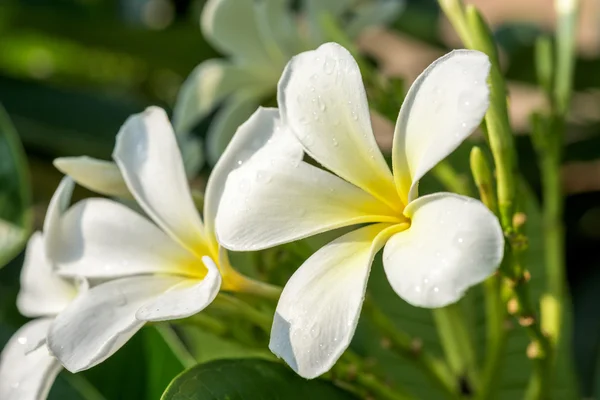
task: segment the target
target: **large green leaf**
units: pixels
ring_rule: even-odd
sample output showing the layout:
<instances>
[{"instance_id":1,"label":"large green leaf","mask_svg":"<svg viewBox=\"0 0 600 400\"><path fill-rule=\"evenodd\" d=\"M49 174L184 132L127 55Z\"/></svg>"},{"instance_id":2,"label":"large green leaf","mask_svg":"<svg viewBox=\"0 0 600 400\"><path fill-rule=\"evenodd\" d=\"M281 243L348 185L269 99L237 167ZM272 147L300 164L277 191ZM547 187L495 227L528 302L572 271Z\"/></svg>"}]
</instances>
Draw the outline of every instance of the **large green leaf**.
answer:
<instances>
[{"instance_id":1,"label":"large green leaf","mask_svg":"<svg viewBox=\"0 0 600 400\"><path fill-rule=\"evenodd\" d=\"M16 256L23 246L32 226L31 199L31 192L25 154L15 130L4 109L0 107L0 267L5 265Z\"/></svg>"},{"instance_id":2,"label":"large green leaf","mask_svg":"<svg viewBox=\"0 0 600 400\"><path fill-rule=\"evenodd\" d=\"M306 399L317 400L350 400L356 397L322 380L304 380L282 364L256 359L243 359L241 360L219 360L196 366L182 373L173 380L162 396L161 400L302 400Z\"/></svg>"}]
</instances>

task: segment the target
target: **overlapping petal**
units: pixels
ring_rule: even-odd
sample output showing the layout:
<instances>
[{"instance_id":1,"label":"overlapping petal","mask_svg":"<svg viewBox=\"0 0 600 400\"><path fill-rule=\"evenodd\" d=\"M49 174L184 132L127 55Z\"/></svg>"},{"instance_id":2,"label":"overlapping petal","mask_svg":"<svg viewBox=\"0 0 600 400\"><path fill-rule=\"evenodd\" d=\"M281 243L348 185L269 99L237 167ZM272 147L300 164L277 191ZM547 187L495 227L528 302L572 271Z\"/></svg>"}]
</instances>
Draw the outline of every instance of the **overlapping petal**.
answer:
<instances>
[{"instance_id":1,"label":"overlapping petal","mask_svg":"<svg viewBox=\"0 0 600 400\"><path fill-rule=\"evenodd\" d=\"M169 276L141 276L114 280L92 288L78 296L52 323L48 335L48 345L52 352L69 371L76 372L93 367L112 355L146 323L135 318L138 309L171 287L180 284L185 278Z\"/></svg>"},{"instance_id":2,"label":"overlapping petal","mask_svg":"<svg viewBox=\"0 0 600 400\"><path fill-rule=\"evenodd\" d=\"M220 157L231 140L237 128L245 122L252 114L258 106L259 100L254 92L240 92L230 98L217 113L207 131L207 158L209 163L214 165Z\"/></svg>"},{"instance_id":3,"label":"overlapping petal","mask_svg":"<svg viewBox=\"0 0 600 400\"><path fill-rule=\"evenodd\" d=\"M100 160L85 156L79 157L65 157L55 159L53 163L56 168L82 186L90 190L100 194L122 198L130 198L131 195L124 181L118 166L113 162Z\"/></svg>"},{"instance_id":4,"label":"overlapping petal","mask_svg":"<svg viewBox=\"0 0 600 400\"><path fill-rule=\"evenodd\" d=\"M393 208L400 210L401 202L389 200L397 198L393 177L377 145L373 135L366 95L358 66L349 52L337 43L326 43L316 50L302 53L296 56L288 63L279 82L278 101L283 122L291 128L303 145L309 155L336 174L380 199Z\"/></svg>"},{"instance_id":5,"label":"overlapping petal","mask_svg":"<svg viewBox=\"0 0 600 400\"><path fill-rule=\"evenodd\" d=\"M314 378L329 370L349 345L355 331L363 301L371 265L374 256L381 248L389 236L398 229L400 225L374 224L351 232L326 245L314 254L298 269L287 283L280 298L275 315L269 348L277 355L282 358L300 375L306 378Z\"/></svg>"},{"instance_id":6,"label":"overlapping petal","mask_svg":"<svg viewBox=\"0 0 600 400\"><path fill-rule=\"evenodd\" d=\"M201 18L201 26L204 37L215 47L233 58L243 62L269 65L269 56L262 42L255 15L253 0L208 0L203 10Z\"/></svg>"},{"instance_id":7,"label":"overlapping petal","mask_svg":"<svg viewBox=\"0 0 600 400\"><path fill-rule=\"evenodd\" d=\"M383 203L357 187L326 171L304 162L279 163L275 166L271 165L270 160L261 157L232 172L229 176L219 207L216 224L218 240L225 248L242 251L257 250L300 239L322 232L341 227L368 222L399 222L398 216Z\"/></svg>"},{"instance_id":8,"label":"overlapping petal","mask_svg":"<svg viewBox=\"0 0 600 400\"><path fill-rule=\"evenodd\" d=\"M215 220L223 191L230 172L245 164L251 159L258 158L267 159L275 167L278 162L288 163L301 161L304 153L301 145L290 131L280 121L278 109L260 107L250 118L237 129L236 133L212 171L208 181L205 193L204 214L204 220L207 234L216 244L215 229Z\"/></svg>"},{"instance_id":9,"label":"overlapping petal","mask_svg":"<svg viewBox=\"0 0 600 400\"><path fill-rule=\"evenodd\" d=\"M391 237L384 248L383 263L386 274L391 285L398 295L412 305L423 307L441 307L458 301L468 288L482 281L495 272L503 257L504 241L502 230L496 217L480 202L471 198L449 193L438 193L418 198L408 205L404 212L412 219L410 228Z\"/></svg>"},{"instance_id":10,"label":"overlapping petal","mask_svg":"<svg viewBox=\"0 0 600 400\"><path fill-rule=\"evenodd\" d=\"M55 274L52 264L46 255L43 237L41 232L35 232L29 240L25 254L25 258L21 272L20 289L17 299L17 306L21 314L28 317L52 316L63 310L76 295L76 291L75 287Z\"/></svg>"},{"instance_id":11,"label":"overlapping petal","mask_svg":"<svg viewBox=\"0 0 600 400\"><path fill-rule=\"evenodd\" d=\"M241 88L256 92L256 98L264 91L265 79L261 74L255 73L251 69L237 65L222 59L211 59L203 62L196 67L188 77L180 89L173 113L173 123L176 132L189 132L199 121L205 117L229 96Z\"/></svg>"},{"instance_id":12,"label":"overlapping petal","mask_svg":"<svg viewBox=\"0 0 600 400\"><path fill-rule=\"evenodd\" d=\"M69 206L74 185L74 181L68 177L63 177L52 197L47 208L43 226L44 238L44 244L46 255L49 259L54 259L53 250L57 243L61 240L60 235L61 231L60 224L60 220L63 213L67 208Z\"/></svg>"},{"instance_id":13,"label":"overlapping petal","mask_svg":"<svg viewBox=\"0 0 600 400\"><path fill-rule=\"evenodd\" d=\"M32 351L28 348L30 340L45 336L52 319L44 318L31 321L17 331L5 346L0 357L0 398L4 400L37 400L46 398L55 379L61 368L60 364L48 351L47 346L42 346Z\"/></svg>"},{"instance_id":14,"label":"overlapping petal","mask_svg":"<svg viewBox=\"0 0 600 400\"><path fill-rule=\"evenodd\" d=\"M181 246L144 217L120 203L105 199L94 198L81 201L72 207L64 214L62 222L62 239L53 251L60 274L67 276L83 276L89 278L113 278L148 273L167 273L202 277L206 272L198 258Z\"/></svg>"},{"instance_id":15,"label":"overlapping petal","mask_svg":"<svg viewBox=\"0 0 600 400\"><path fill-rule=\"evenodd\" d=\"M181 156L172 127L164 110L156 107L150 107L145 111L129 118L119 132L113 156L121 171L129 189L141 207L161 228L184 247L200 256L208 254L202 223L192 200Z\"/></svg>"},{"instance_id":16,"label":"overlapping petal","mask_svg":"<svg viewBox=\"0 0 600 400\"><path fill-rule=\"evenodd\" d=\"M209 257L205 256L202 260L208 272L204 278L200 280L196 280L188 279L176 285L147 304L143 305L136 313L136 318L145 321L160 321L185 318L200 312L212 302L218 293L221 285L221 275L216 265Z\"/></svg>"},{"instance_id":17,"label":"overlapping petal","mask_svg":"<svg viewBox=\"0 0 600 400\"><path fill-rule=\"evenodd\" d=\"M489 90L486 82L490 67L489 59L484 53L471 50L455 50L432 63L417 79L411 87L404 101L396 125L393 146L393 170L399 194L405 204L416 198L418 180L439 162L455 150L479 125L488 107L489 101Z\"/></svg>"}]
</instances>

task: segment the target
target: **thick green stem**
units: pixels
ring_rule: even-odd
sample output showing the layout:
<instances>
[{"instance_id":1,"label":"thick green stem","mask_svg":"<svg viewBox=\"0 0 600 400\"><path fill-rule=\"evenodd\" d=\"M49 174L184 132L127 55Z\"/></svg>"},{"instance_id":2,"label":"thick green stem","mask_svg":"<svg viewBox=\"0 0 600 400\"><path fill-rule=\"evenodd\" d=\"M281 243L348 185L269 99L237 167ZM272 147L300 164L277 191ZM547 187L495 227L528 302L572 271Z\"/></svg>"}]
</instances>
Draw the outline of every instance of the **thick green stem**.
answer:
<instances>
[{"instance_id":1,"label":"thick green stem","mask_svg":"<svg viewBox=\"0 0 600 400\"><path fill-rule=\"evenodd\" d=\"M402 357L415 363L421 371L425 373L436 386L451 397L457 392L458 382L444 361L435 357L424 350L420 341L414 339L406 333L398 329L395 325L376 305L372 299L366 298L363 309L365 313L389 342L390 349Z\"/></svg>"},{"instance_id":2,"label":"thick green stem","mask_svg":"<svg viewBox=\"0 0 600 400\"><path fill-rule=\"evenodd\" d=\"M473 336L473 332L468 329L464 313L460 303L456 303L445 307L432 310L438 333L448 361L455 375L460 377L464 377L472 389L478 389L480 385L480 379L476 354L474 346L475 341Z\"/></svg>"},{"instance_id":3,"label":"thick green stem","mask_svg":"<svg viewBox=\"0 0 600 400\"><path fill-rule=\"evenodd\" d=\"M270 334L272 322L272 317L261 312L245 302L233 296L223 294L219 294L215 299L213 303L213 307L227 312L232 315L237 315L254 324L263 330L266 334Z\"/></svg>"},{"instance_id":4,"label":"thick green stem","mask_svg":"<svg viewBox=\"0 0 600 400\"><path fill-rule=\"evenodd\" d=\"M493 394L499 380L506 341L506 331L505 327L506 309L501 295L502 283L502 278L500 274L496 274L485 281L484 286L486 313L486 354L481 386L477 394L477 398L482 400L487 399ZM493 188L494 181L490 166L480 148L474 147L471 152L470 159L471 170L482 201L494 214L498 214L497 202Z\"/></svg>"},{"instance_id":5,"label":"thick green stem","mask_svg":"<svg viewBox=\"0 0 600 400\"><path fill-rule=\"evenodd\" d=\"M83 399L88 400L107 400L83 375L79 373L80 374L64 374L65 378L74 389L80 394Z\"/></svg>"}]
</instances>

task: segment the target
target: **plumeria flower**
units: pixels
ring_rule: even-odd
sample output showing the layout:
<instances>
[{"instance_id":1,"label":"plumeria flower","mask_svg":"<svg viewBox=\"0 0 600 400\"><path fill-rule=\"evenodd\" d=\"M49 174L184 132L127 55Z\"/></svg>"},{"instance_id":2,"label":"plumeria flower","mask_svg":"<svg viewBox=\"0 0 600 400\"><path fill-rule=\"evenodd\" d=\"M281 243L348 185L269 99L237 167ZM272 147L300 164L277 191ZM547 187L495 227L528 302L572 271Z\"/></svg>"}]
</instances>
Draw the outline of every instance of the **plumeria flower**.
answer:
<instances>
[{"instance_id":1,"label":"plumeria flower","mask_svg":"<svg viewBox=\"0 0 600 400\"><path fill-rule=\"evenodd\" d=\"M369 26L386 24L395 18L402 7L404 0L302 0L299 14L292 11L292 0L208 0L204 8L201 19L201 26L204 37L217 49L226 55L229 59L212 59L202 62L190 75L181 89L174 109L174 124L176 132L188 132L219 105L225 103L209 127L207 134L207 160L213 164L222 153L238 126L246 120L259 105L275 95L277 81L287 62L292 56L302 51L312 49L325 41L326 35L322 28L322 18L326 13L342 23L341 27L351 39L357 37L362 30Z\"/></svg>"},{"instance_id":2,"label":"plumeria flower","mask_svg":"<svg viewBox=\"0 0 600 400\"><path fill-rule=\"evenodd\" d=\"M85 282L64 279L56 274L52 263L47 256L46 248L51 245L55 232L51 229L64 206L68 203L74 182L67 178L61 182L50 203L46 216L44 233L35 232L29 240L21 273L21 287L17 299L17 306L21 314L35 319L27 323L17 331L5 346L0 357L0 398L4 400L41 400L46 398L55 379L61 369L60 363L50 354L46 345L46 337L49 327L56 315L75 299L78 292L86 290Z\"/></svg>"},{"instance_id":3,"label":"plumeria flower","mask_svg":"<svg viewBox=\"0 0 600 400\"><path fill-rule=\"evenodd\" d=\"M117 350L147 322L185 318L199 312L211 303L220 290L267 294L274 289L243 276L234 270L229 263L226 252L219 247L214 232L214 220L227 173L236 163L227 162L228 156L216 166L209 180L206 193L203 223L194 206L173 130L165 112L161 108L151 107L144 112L130 117L119 131L113 156L129 192L146 215L141 214L118 202L102 198L85 199L69 208L60 218L59 234L51 249L51 256L63 276L83 276L92 280L110 280L92 288L72 302L52 323L48 335L49 348L68 370L75 372L89 368L103 361ZM88 184L95 179L103 181L102 170L90 169L88 177L78 177ZM78 158L69 161L77 164Z\"/></svg>"},{"instance_id":4,"label":"plumeria flower","mask_svg":"<svg viewBox=\"0 0 600 400\"><path fill-rule=\"evenodd\" d=\"M487 78L490 66L488 58L480 52L461 50L445 55L426 69L412 86L399 113L394 136L391 172L377 146L372 132L366 95L358 66L348 51L334 42L292 58L279 81L278 100L282 121L301 143L306 153L326 169L322 169L303 161L279 162L275 169L271 162L277 155L267 151L254 157L229 175L217 216L217 231L220 244L232 250L259 250L338 228L356 225L361 226L319 249L296 271L285 287L278 304L271 335L270 349L304 377L313 378L329 370L348 346L354 333L364 297L371 264L376 253L384 247L383 262L386 275L395 292L410 304L421 307L440 307L456 302L468 288L482 281L496 270L503 256L503 233L496 217L478 200L450 193L439 193L418 197L418 181L434 166L453 151L480 123L488 106Z\"/></svg>"}]
</instances>

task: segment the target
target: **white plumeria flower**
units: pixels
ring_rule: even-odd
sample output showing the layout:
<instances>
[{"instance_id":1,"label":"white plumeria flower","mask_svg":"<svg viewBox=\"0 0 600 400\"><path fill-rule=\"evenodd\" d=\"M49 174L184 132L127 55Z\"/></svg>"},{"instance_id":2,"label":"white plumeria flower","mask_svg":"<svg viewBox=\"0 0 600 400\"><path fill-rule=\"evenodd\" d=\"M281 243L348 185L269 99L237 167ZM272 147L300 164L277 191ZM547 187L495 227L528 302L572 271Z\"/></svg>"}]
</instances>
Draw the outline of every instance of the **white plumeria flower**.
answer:
<instances>
[{"instance_id":1,"label":"white plumeria flower","mask_svg":"<svg viewBox=\"0 0 600 400\"><path fill-rule=\"evenodd\" d=\"M326 35L322 29L320 19L328 13L342 23L342 29L353 39L366 27L385 24L393 20L403 6L403 0L302 0L301 5L301 17L292 11L291 0L208 0L202 12L201 26L204 37L217 49L230 59L210 59L199 64L182 86L174 110L174 125L177 132L186 132L190 130L220 104L224 104L207 131L207 160L214 164L223 151L239 125L245 121L261 102L275 95L277 81L287 62L294 55L302 51L312 49L325 41Z\"/></svg>"},{"instance_id":2,"label":"white plumeria flower","mask_svg":"<svg viewBox=\"0 0 600 400\"><path fill-rule=\"evenodd\" d=\"M279 162L275 169L271 164L276 154L265 150L229 175L217 217L217 235L222 246L234 250L259 250L345 226L368 224L342 236L317 251L299 268L286 285L278 303L269 347L303 377L312 378L328 371L349 345L357 324L374 255L384 247L383 262L389 282L399 296L413 305L423 307L441 307L457 301L468 288L482 281L496 270L503 256L503 233L496 217L480 201L451 193L440 193L417 197L418 180L452 151L478 126L488 107L488 58L480 52L462 50L453 52L435 61L413 84L400 111L395 132L391 173L373 138L366 96L358 66L347 50L333 42L292 58L279 82L278 99L282 120L302 144L305 152L331 172L303 162Z\"/></svg>"},{"instance_id":3,"label":"white plumeria flower","mask_svg":"<svg viewBox=\"0 0 600 400\"><path fill-rule=\"evenodd\" d=\"M227 163L228 156L216 166L210 178L205 196L204 225L193 203L173 130L165 112L158 107L150 107L145 112L130 117L119 131L113 157L124 179L129 193L133 196L148 218L115 201L99 198L86 199L72 206L60 217L60 234L49 251L62 276L82 276L92 279L115 279L92 288L69 305L52 323L48 336L49 348L69 371L76 372L92 367L111 355L148 321L162 321L188 317L200 311L210 304L221 289L251 293L268 289L236 272L229 264L226 251L220 249L214 233L214 220L226 177L233 163ZM93 186L107 180L103 173L102 164L95 160L63 159L77 170L77 162L86 166L88 175L79 174L78 181Z\"/></svg>"},{"instance_id":4,"label":"white plumeria flower","mask_svg":"<svg viewBox=\"0 0 600 400\"><path fill-rule=\"evenodd\" d=\"M21 287L17 299L17 306L21 314L35 319L22 326L7 343L0 356L0 398L4 400L42 400L46 398L51 387L61 368L60 362L50 354L46 345L46 337L49 327L55 316L74 300L78 292L86 289L86 285L63 279L54 272L53 265L46 254L46 246L50 246L55 232L46 227L52 228L64 205L68 203L74 182L67 178L62 181L51 201L47 212L44 233L38 232L34 233L28 242L21 274Z\"/></svg>"}]
</instances>

